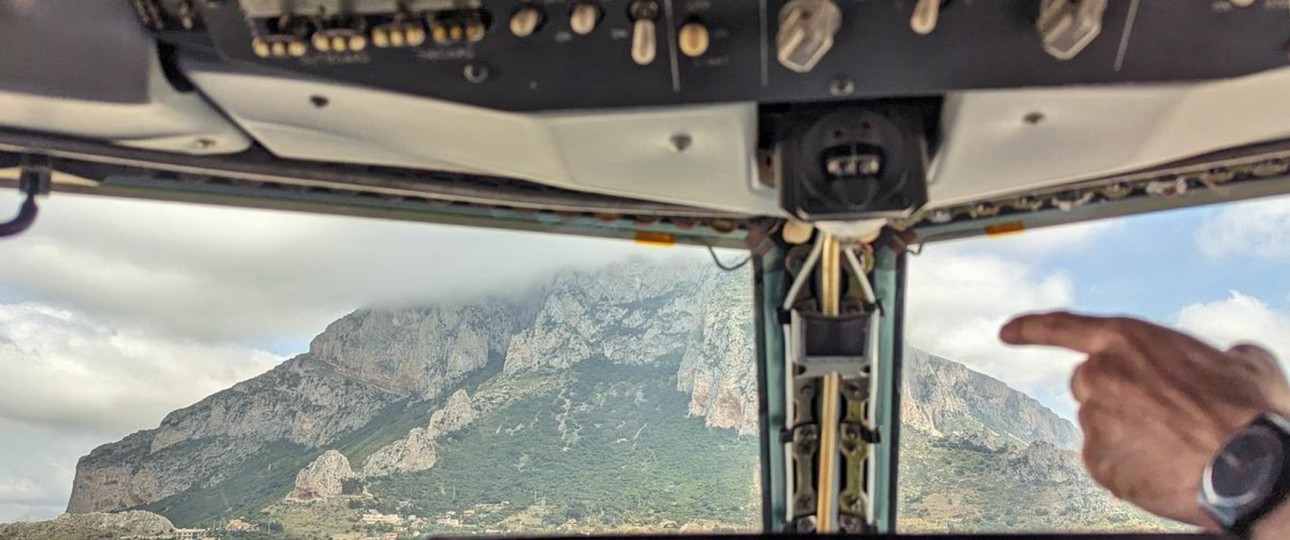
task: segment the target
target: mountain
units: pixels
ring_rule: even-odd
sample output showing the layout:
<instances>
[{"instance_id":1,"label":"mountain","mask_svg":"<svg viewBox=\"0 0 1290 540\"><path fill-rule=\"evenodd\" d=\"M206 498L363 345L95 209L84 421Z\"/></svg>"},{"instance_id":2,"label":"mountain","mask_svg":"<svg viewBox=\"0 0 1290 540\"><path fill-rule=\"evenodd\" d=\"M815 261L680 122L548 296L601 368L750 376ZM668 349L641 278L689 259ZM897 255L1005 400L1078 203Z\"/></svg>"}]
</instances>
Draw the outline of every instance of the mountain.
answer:
<instances>
[{"instance_id":1,"label":"mountain","mask_svg":"<svg viewBox=\"0 0 1290 540\"><path fill-rule=\"evenodd\" d=\"M1003 382L972 370L963 365L915 348L907 348L903 357L904 363L901 416L905 427L920 430L934 436L966 436L976 439L1026 443L1046 441L1067 449L1079 449L1081 436L1076 427L1034 399L1009 387Z\"/></svg>"},{"instance_id":2,"label":"mountain","mask_svg":"<svg viewBox=\"0 0 1290 540\"><path fill-rule=\"evenodd\" d=\"M908 346L903 355L901 446L899 468L899 527L904 531L937 532L989 532L1012 531L1049 532L1162 531L1181 532L1187 528L1157 518L1111 496L1087 476L1078 452L1083 437L1075 426L1034 399L993 378L954 362Z\"/></svg>"},{"instance_id":3,"label":"mountain","mask_svg":"<svg viewBox=\"0 0 1290 540\"><path fill-rule=\"evenodd\" d=\"M723 463L691 479L677 478L681 485L699 486L721 474L734 473L744 485L755 469L757 410L751 310L747 274L721 274L693 261L651 266L633 260L591 273L567 272L541 287L516 296L419 308L359 310L333 323L311 343L308 351L261 375L166 416L159 426L96 449L78 463L68 512L98 512L137 508L156 511L185 526L253 513L283 499L316 500L333 495L346 479L394 487L396 477L428 470L448 475L460 459L487 455L494 447L464 456L459 449L478 438L517 449L530 443L545 421L553 423L554 450L565 456L624 453L618 446L631 446L627 457L658 454L660 443L694 435L693 443L710 447L738 445L746 457ZM669 461L686 461L684 444L668 446ZM588 481L598 479L603 470L587 470ZM485 425L489 431L465 429L471 424ZM657 469L669 468L660 454Z\"/></svg>"},{"instance_id":4,"label":"mountain","mask_svg":"<svg viewBox=\"0 0 1290 540\"><path fill-rule=\"evenodd\" d=\"M701 263L677 260L664 264L629 261L591 272L566 272L523 294L422 307L358 310L329 325L302 354L267 372L166 416L159 426L97 448L78 462L69 513L148 510L183 526L219 526L235 518L296 537L329 537L340 532L464 533L754 529L760 525L758 414L750 279L746 273L724 273ZM1064 513L1060 524L1150 527L1155 523L1123 510L1084 476L1074 451L1080 437L1074 426L1023 393L954 362L910 348L905 356L902 510L911 526L968 528L1013 522L1044 528L1039 507L1000 504L1009 486ZM1069 510L1059 492L1077 490L1091 502Z\"/></svg>"},{"instance_id":5,"label":"mountain","mask_svg":"<svg viewBox=\"0 0 1290 540\"><path fill-rule=\"evenodd\" d=\"M49 539L68 540L98 540L106 538L151 538L170 537L176 529L170 521L161 516L147 512L138 510L115 513L104 513L64 514L56 519L42 522L23 522L6 524L0 523L0 539L11 540L45 540Z\"/></svg>"}]
</instances>

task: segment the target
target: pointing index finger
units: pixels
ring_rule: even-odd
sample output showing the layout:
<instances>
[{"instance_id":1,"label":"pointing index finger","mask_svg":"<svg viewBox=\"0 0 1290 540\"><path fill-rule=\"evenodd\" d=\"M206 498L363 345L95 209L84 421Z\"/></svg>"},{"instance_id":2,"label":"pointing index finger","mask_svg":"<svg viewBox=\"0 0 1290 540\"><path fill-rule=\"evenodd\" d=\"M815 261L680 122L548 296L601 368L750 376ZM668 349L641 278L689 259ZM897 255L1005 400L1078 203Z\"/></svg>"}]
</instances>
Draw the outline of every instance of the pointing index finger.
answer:
<instances>
[{"instance_id":1,"label":"pointing index finger","mask_svg":"<svg viewBox=\"0 0 1290 540\"><path fill-rule=\"evenodd\" d=\"M1039 345L1060 347L1088 354L1104 351L1108 342L1108 334L1107 319L1064 312L1027 315L1014 318L1003 326L1000 331L1000 339L1006 343L1016 345Z\"/></svg>"}]
</instances>

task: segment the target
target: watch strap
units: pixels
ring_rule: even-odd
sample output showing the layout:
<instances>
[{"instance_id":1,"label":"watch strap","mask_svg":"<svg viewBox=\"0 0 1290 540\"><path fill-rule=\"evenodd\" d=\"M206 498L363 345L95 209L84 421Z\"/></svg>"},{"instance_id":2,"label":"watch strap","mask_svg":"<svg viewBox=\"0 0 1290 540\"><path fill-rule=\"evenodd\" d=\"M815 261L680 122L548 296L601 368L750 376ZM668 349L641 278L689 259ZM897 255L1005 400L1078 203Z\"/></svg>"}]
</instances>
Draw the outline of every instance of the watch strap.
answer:
<instances>
[{"instance_id":1,"label":"watch strap","mask_svg":"<svg viewBox=\"0 0 1290 540\"><path fill-rule=\"evenodd\" d=\"M1290 459L1285 459L1281 465L1277 480L1268 495L1256 506L1250 511L1236 519L1227 529L1230 534L1243 540L1248 540L1252 538L1253 529L1261 520L1286 502L1290 494ZM1279 415L1271 413L1265 413L1259 416L1249 426L1261 425L1270 428L1278 437L1287 451L1285 455L1290 456L1290 421Z\"/></svg>"}]
</instances>

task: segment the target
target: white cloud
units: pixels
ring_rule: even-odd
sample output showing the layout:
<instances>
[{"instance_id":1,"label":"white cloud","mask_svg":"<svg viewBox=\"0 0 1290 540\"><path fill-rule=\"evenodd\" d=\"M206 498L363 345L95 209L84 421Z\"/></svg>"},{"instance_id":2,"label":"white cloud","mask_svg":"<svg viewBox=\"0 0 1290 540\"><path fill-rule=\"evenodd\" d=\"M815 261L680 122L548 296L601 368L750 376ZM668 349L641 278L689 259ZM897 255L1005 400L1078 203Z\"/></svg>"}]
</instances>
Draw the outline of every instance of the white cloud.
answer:
<instances>
[{"instance_id":1,"label":"white cloud","mask_svg":"<svg viewBox=\"0 0 1290 540\"><path fill-rule=\"evenodd\" d=\"M3 436L4 445L0 450L0 483L9 487L0 487L0 522L50 519L63 512L70 494L76 460L102 442L101 436L71 432L50 427L18 423L0 418L0 432Z\"/></svg>"},{"instance_id":2,"label":"white cloud","mask_svg":"<svg viewBox=\"0 0 1290 540\"><path fill-rule=\"evenodd\" d=\"M1012 234L974 239L945 246L948 250L961 252L969 250L979 253L988 253L1012 260L1022 259L1028 261L1035 261L1059 252L1070 252L1083 250L1090 247L1098 239L1114 233L1125 225L1122 220L1112 219L1089 222L1053 226Z\"/></svg>"},{"instance_id":3,"label":"white cloud","mask_svg":"<svg viewBox=\"0 0 1290 540\"><path fill-rule=\"evenodd\" d=\"M925 254L915 258L910 266L906 334L909 344L956 361L1006 382L1010 385L1042 400L1062 414L1071 416L1070 402L1065 398L1069 374L1081 357L1076 354L1050 349L1007 347L997 338L998 330L1006 320L1020 313L1069 307L1074 301L1074 286L1069 276L1062 272L1041 274L1029 265L992 254L963 249L940 251L931 245Z\"/></svg>"},{"instance_id":4,"label":"white cloud","mask_svg":"<svg viewBox=\"0 0 1290 540\"><path fill-rule=\"evenodd\" d=\"M118 330L93 318L69 311L35 304L0 305L0 391L0 419L63 430L99 433L106 438L117 437L138 429L157 425L166 413L267 370L283 359L269 353L236 345L205 343L156 335L134 330Z\"/></svg>"},{"instance_id":5,"label":"white cloud","mask_svg":"<svg viewBox=\"0 0 1290 540\"><path fill-rule=\"evenodd\" d=\"M563 268L598 266L631 254L702 254L643 247L624 241L487 230L379 220L99 198L59 194L46 201L36 225L26 234L0 242L0 293L48 305L71 307L115 325L144 326L160 332L197 339L255 344L264 340L307 339L338 317L359 306L424 303L516 290Z\"/></svg>"},{"instance_id":6,"label":"white cloud","mask_svg":"<svg viewBox=\"0 0 1290 540\"><path fill-rule=\"evenodd\" d=\"M1257 298L1232 290L1227 298L1206 303L1191 304L1181 309L1176 316L1176 327L1202 338L1221 348L1227 348L1234 344L1246 342L1259 344L1272 352L1286 365L1290 360L1290 314L1272 308Z\"/></svg>"},{"instance_id":7,"label":"white cloud","mask_svg":"<svg viewBox=\"0 0 1290 540\"><path fill-rule=\"evenodd\" d=\"M33 496L39 491L39 487L29 479L9 476L0 475L0 500L24 499Z\"/></svg>"},{"instance_id":8,"label":"white cloud","mask_svg":"<svg viewBox=\"0 0 1290 540\"><path fill-rule=\"evenodd\" d=\"M1197 230L1194 237L1197 248L1204 255L1215 258L1231 255L1252 255L1262 257L1290 257L1290 198L1277 198L1224 205L1216 214L1205 220Z\"/></svg>"},{"instance_id":9,"label":"white cloud","mask_svg":"<svg viewBox=\"0 0 1290 540\"><path fill-rule=\"evenodd\" d=\"M922 255L910 259L906 319L906 337L908 344L962 363L971 368L1001 380L1039 400L1062 415L1073 419L1075 405L1069 393L1069 376L1083 356L1071 352L1045 348L1005 346L998 338L998 330L1007 320L1021 313L1071 308L1075 303L1075 283L1066 271L1045 269L1044 262L1054 255L1077 253L1094 247L1096 243L1126 225L1120 219L1050 227L997 238L982 238L928 245Z\"/></svg>"},{"instance_id":10,"label":"white cloud","mask_svg":"<svg viewBox=\"0 0 1290 540\"><path fill-rule=\"evenodd\" d=\"M929 245L925 255L912 259L909 293L908 342L975 368L1039 398L1060 413L1070 416L1075 408L1067 387L1071 369L1081 360L1081 355L1041 348L1010 348L997 341L998 326L1019 312L1061 309L1076 303L1071 279L1063 272L1041 272L1046 257L1056 252L1084 249L1126 223L1117 221L1032 231L1020 236ZM1239 342L1253 342L1265 346L1290 366L1290 312L1275 309L1256 297L1233 290L1225 298L1184 306L1169 323L1223 348ZM1290 197L1225 205L1199 224L1194 235L1197 251L1207 256L1252 255L1262 257L1290 257Z\"/></svg>"},{"instance_id":11,"label":"white cloud","mask_svg":"<svg viewBox=\"0 0 1290 540\"><path fill-rule=\"evenodd\" d=\"M120 438L133 431L156 426L166 413L193 403L213 393L265 371L283 359L269 353L234 344L215 344L161 335L133 329L116 329L100 320L70 310L29 303L17 305L0 304L0 392L0 490L0 522L25 519L48 519L60 513L70 494L76 460L97 445Z\"/></svg>"}]
</instances>

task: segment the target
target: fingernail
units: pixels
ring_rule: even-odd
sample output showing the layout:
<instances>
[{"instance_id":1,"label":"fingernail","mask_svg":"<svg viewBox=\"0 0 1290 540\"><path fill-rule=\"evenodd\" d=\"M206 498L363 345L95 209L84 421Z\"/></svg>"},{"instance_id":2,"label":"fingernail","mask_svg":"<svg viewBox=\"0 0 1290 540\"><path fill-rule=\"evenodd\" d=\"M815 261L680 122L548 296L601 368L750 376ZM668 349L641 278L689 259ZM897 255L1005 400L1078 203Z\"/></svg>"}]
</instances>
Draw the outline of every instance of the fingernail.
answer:
<instances>
[{"instance_id":1,"label":"fingernail","mask_svg":"<svg viewBox=\"0 0 1290 540\"><path fill-rule=\"evenodd\" d=\"M1006 343L1012 344L1015 343L1019 333L1017 319L1011 319L1000 328L999 335L1000 340Z\"/></svg>"}]
</instances>

